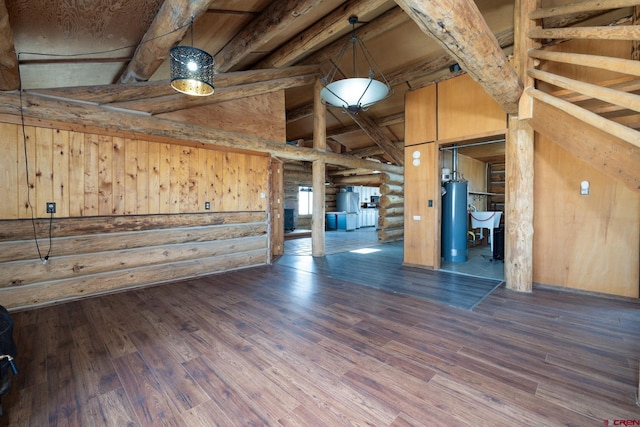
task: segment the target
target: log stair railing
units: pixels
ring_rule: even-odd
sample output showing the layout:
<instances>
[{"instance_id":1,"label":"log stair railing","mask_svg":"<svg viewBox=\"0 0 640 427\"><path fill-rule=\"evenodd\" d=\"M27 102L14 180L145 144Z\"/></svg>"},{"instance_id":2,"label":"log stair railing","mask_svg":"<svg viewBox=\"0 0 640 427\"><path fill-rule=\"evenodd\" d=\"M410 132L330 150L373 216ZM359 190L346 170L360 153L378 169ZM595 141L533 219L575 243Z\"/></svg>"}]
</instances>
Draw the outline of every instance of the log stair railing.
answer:
<instances>
[{"instance_id":1,"label":"log stair railing","mask_svg":"<svg viewBox=\"0 0 640 427\"><path fill-rule=\"evenodd\" d=\"M529 30L527 34L529 38L539 41L541 48L528 50L529 57L535 60L536 67L528 70L528 75L535 80L535 86L527 88L526 92L534 99L559 109L571 116L635 146L640 148L640 62L631 51L628 59L569 52L546 51L545 47L573 39L610 40L631 40L634 45L640 42L640 25L636 25L634 17L638 15L640 1L636 0L586 0L580 2L554 7L537 9L529 13L529 19L542 23L542 26ZM573 26L561 28L544 28L544 23L569 15L594 15L617 9L630 10L629 17L603 26ZM543 69L546 63L560 63L580 67L587 67L619 73L625 76L614 80L596 83L582 81L552 73ZM539 87L554 87L546 90ZM539 85L541 81L548 85Z\"/></svg>"}]
</instances>

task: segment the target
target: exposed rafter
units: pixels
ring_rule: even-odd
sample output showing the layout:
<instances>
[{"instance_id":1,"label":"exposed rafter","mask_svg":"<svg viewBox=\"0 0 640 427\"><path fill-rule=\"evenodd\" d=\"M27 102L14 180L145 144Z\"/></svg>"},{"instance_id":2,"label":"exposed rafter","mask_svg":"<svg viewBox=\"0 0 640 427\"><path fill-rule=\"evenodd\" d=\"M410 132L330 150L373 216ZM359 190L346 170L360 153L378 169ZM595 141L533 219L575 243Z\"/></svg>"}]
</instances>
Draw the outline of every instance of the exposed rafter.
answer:
<instances>
[{"instance_id":1,"label":"exposed rafter","mask_svg":"<svg viewBox=\"0 0 640 427\"><path fill-rule=\"evenodd\" d=\"M206 105L215 104L235 99L239 99L268 93L300 86L306 86L312 84L317 78L317 74L305 74L307 75L295 76L279 79L234 86L219 88L216 92L215 96L209 97L192 97L177 93L160 97L109 104L113 107L147 112L151 114L158 114L171 112Z\"/></svg>"},{"instance_id":2,"label":"exposed rafter","mask_svg":"<svg viewBox=\"0 0 640 427\"><path fill-rule=\"evenodd\" d=\"M207 10L210 0L165 0L137 48L132 59L120 77L119 82L124 83L147 81L169 55L170 48L181 40L187 31L192 20Z\"/></svg>"},{"instance_id":3,"label":"exposed rafter","mask_svg":"<svg viewBox=\"0 0 640 427\"><path fill-rule=\"evenodd\" d=\"M345 17L362 15L368 11L379 8L385 4L387 0L355 0L350 1L336 9L313 25L257 64L257 68L282 67L292 65L329 40L337 33L343 32L347 30L351 31L351 25Z\"/></svg>"},{"instance_id":4,"label":"exposed rafter","mask_svg":"<svg viewBox=\"0 0 640 427\"><path fill-rule=\"evenodd\" d=\"M404 154L402 150L398 149L390 139L383 133L381 128L377 126L373 120L364 112L356 114L347 111L349 115L375 143L379 147L392 159L395 164L402 166L404 163Z\"/></svg>"},{"instance_id":5,"label":"exposed rafter","mask_svg":"<svg viewBox=\"0 0 640 427\"><path fill-rule=\"evenodd\" d=\"M133 109L143 110L143 104L152 100L159 100L167 98L178 99L172 108L177 109L197 105L188 103L206 102L211 103L219 102L220 99L235 97L243 97L236 92L241 91L248 94L251 86L254 90L266 90L269 86L275 91L273 82L281 84L283 80L296 80L300 77L305 79L318 74L319 70L318 66L300 66L283 69L270 69L232 72L219 75L216 80L217 92L215 97L198 98L194 99L190 97L176 93L170 86L167 80L129 84L120 84L112 85L33 90L40 94L55 97L91 102L103 105L110 104L114 105L130 103L128 108ZM289 87L293 87L296 83L288 82ZM135 109L136 102L140 103Z\"/></svg>"},{"instance_id":6,"label":"exposed rafter","mask_svg":"<svg viewBox=\"0 0 640 427\"><path fill-rule=\"evenodd\" d=\"M243 28L216 56L216 69L220 72L230 71L236 65L254 51L258 50L267 43L276 35L292 24L296 19L307 13L322 0L281 0L273 3L257 18Z\"/></svg>"},{"instance_id":7,"label":"exposed rafter","mask_svg":"<svg viewBox=\"0 0 640 427\"><path fill-rule=\"evenodd\" d=\"M355 33L361 40L365 41L381 35L390 30L408 21L408 17L398 6L381 15L370 23L356 29ZM319 50L304 59L301 63L306 64L319 64L337 56L344 45L346 40L351 36L347 34L334 42Z\"/></svg>"}]
</instances>

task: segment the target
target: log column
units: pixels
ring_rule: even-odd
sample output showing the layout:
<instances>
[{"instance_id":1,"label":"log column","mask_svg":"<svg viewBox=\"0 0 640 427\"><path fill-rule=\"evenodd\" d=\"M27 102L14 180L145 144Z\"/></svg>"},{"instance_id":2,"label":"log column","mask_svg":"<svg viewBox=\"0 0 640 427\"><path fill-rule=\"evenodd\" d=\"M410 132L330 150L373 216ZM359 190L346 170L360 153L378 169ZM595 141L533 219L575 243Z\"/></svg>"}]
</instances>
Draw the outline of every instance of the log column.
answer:
<instances>
[{"instance_id":1,"label":"log column","mask_svg":"<svg viewBox=\"0 0 640 427\"><path fill-rule=\"evenodd\" d=\"M313 160L312 171L312 188L313 200L312 223L312 256L317 257L321 257L325 255L325 190L324 186L325 178L325 162L323 159ZM323 87L320 79L317 79L314 86L314 104L313 112L314 118L313 147L315 150L326 151L326 108L321 99L320 93Z\"/></svg>"},{"instance_id":2,"label":"log column","mask_svg":"<svg viewBox=\"0 0 640 427\"><path fill-rule=\"evenodd\" d=\"M508 133L506 141L506 205L505 220L506 230L505 253L505 281L508 289L524 292L532 292L533 264L533 216L534 136L533 130L527 121L519 120L517 116L510 116Z\"/></svg>"},{"instance_id":3,"label":"log column","mask_svg":"<svg viewBox=\"0 0 640 427\"><path fill-rule=\"evenodd\" d=\"M507 289L523 292L531 292L533 276L533 219L534 201L533 197L534 155L534 132L527 119L532 115L531 100L527 94L520 98L518 113L509 115L505 160L506 167L505 216L506 233L505 240L505 280ZM539 7L539 0L523 0L516 3L514 21L515 25L514 54L515 67L526 88L534 85L533 79L527 74L527 70L533 66L533 61L527 54L528 49L535 47L534 42L526 36L528 29L535 27L536 23L528 18L528 14Z\"/></svg>"}]
</instances>

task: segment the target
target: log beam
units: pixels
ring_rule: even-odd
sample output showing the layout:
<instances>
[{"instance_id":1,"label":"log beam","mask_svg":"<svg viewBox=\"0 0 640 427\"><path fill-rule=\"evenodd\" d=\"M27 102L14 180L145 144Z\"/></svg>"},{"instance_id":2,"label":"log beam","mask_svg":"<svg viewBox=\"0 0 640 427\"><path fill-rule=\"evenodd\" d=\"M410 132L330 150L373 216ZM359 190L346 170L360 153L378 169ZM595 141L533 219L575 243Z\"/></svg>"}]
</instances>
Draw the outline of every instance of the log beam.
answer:
<instances>
[{"instance_id":1,"label":"log beam","mask_svg":"<svg viewBox=\"0 0 640 427\"><path fill-rule=\"evenodd\" d=\"M449 0L426 1L414 0L396 0L397 4L411 17L426 34L430 35L448 52L453 56L464 70L468 72L507 113L516 113L519 99L522 92L522 85L515 70L509 63L496 38L490 30L484 18L472 0L457 1Z\"/></svg>"},{"instance_id":2,"label":"log beam","mask_svg":"<svg viewBox=\"0 0 640 427\"><path fill-rule=\"evenodd\" d=\"M165 119L109 109L85 103L67 101L35 96L29 93L23 94L22 104L18 93L0 93L0 114L6 114L8 119L12 117L15 122L19 123L22 109L26 122L42 126L43 123L57 122L71 125L72 130L88 132L93 130L131 137L150 136L158 140L191 143L200 146L213 146L236 150L265 153L285 159L310 161L322 159L327 163L352 168L367 168L399 174L403 173L402 167L364 160L345 155L315 150L310 148L298 147L256 136L227 131Z\"/></svg>"},{"instance_id":3,"label":"log beam","mask_svg":"<svg viewBox=\"0 0 640 427\"><path fill-rule=\"evenodd\" d=\"M274 37L286 28L296 24L294 23L319 4L322 0L282 0L270 4L261 15L252 21L239 32L216 56L216 68L218 72L228 72L253 52L258 51Z\"/></svg>"},{"instance_id":4,"label":"log beam","mask_svg":"<svg viewBox=\"0 0 640 427\"><path fill-rule=\"evenodd\" d=\"M159 114L172 112L195 107L215 104L231 100L257 96L272 92L296 87L305 86L312 84L317 76L313 74L304 75L260 82L252 83L244 85L220 88L216 90L215 96L207 97L197 97L176 93L160 97L108 104L111 107L115 108L133 110L146 112L152 114Z\"/></svg>"},{"instance_id":5,"label":"log beam","mask_svg":"<svg viewBox=\"0 0 640 427\"><path fill-rule=\"evenodd\" d=\"M397 148L394 144L382 131L370 117L365 112L360 112L356 114L349 112L347 112L351 119L358 124L365 133L372 139L375 144L383 150L384 154L388 155L396 164L402 166L404 163L404 155L403 151Z\"/></svg>"},{"instance_id":6,"label":"log beam","mask_svg":"<svg viewBox=\"0 0 640 427\"><path fill-rule=\"evenodd\" d=\"M381 181L380 178L380 174L372 174L368 175L362 175L343 177L337 177L332 179L333 184L339 186L355 186L359 185L366 186L374 186L372 187L380 186Z\"/></svg>"},{"instance_id":7,"label":"log beam","mask_svg":"<svg viewBox=\"0 0 640 427\"><path fill-rule=\"evenodd\" d=\"M30 90L32 92L54 97L91 102L103 105L121 103L129 101L144 100L177 94L171 87L168 79L159 81L95 86L87 86ZM288 79L309 75L315 75L319 73L319 67L314 65L292 67L285 69L276 69L254 70L224 73L216 77L216 96L210 97L205 97L213 102L216 97L227 88L234 88L234 90L240 90L248 85L255 83L266 82L273 80ZM185 95L184 98L191 98Z\"/></svg>"},{"instance_id":8,"label":"log beam","mask_svg":"<svg viewBox=\"0 0 640 427\"><path fill-rule=\"evenodd\" d=\"M347 31L351 32L351 25L346 18L349 16L360 16L371 10L376 10L385 4L386 0L359 0L347 2L343 7L337 8L301 33L297 35L277 50L258 63L256 68L277 68L289 66L299 61L310 52L314 51L318 46L322 46L336 34Z\"/></svg>"},{"instance_id":9,"label":"log beam","mask_svg":"<svg viewBox=\"0 0 640 427\"><path fill-rule=\"evenodd\" d=\"M345 169L341 170L334 170L328 173L329 176L346 176L363 175L367 175L371 174L372 171L368 169Z\"/></svg>"},{"instance_id":10,"label":"log beam","mask_svg":"<svg viewBox=\"0 0 640 427\"><path fill-rule=\"evenodd\" d=\"M373 21L356 29L355 32L359 39L366 41L377 37L391 30L408 21L408 18L401 8L395 7L381 15ZM303 64L319 64L328 61L329 59L337 57L340 51L344 46L346 41L351 37L351 34L347 34L334 42L319 50L302 61Z\"/></svg>"},{"instance_id":11,"label":"log beam","mask_svg":"<svg viewBox=\"0 0 640 427\"><path fill-rule=\"evenodd\" d=\"M128 83L148 80L169 55L170 48L181 40L187 31L193 19L206 12L211 1L207 0L165 0L156 15L151 25L143 37L135 52L133 57L118 80L122 83Z\"/></svg>"}]
</instances>

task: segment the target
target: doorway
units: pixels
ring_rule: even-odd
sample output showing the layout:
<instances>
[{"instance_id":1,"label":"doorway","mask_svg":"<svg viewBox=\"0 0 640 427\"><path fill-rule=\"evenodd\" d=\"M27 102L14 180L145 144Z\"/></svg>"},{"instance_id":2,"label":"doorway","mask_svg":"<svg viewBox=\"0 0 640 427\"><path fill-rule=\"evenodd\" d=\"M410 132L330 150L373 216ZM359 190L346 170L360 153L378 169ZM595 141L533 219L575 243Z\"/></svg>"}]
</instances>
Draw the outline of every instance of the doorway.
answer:
<instances>
[{"instance_id":1,"label":"doorway","mask_svg":"<svg viewBox=\"0 0 640 427\"><path fill-rule=\"evenodd\" d=\"M439 165L442 172L441 180L443 197L442 202L440 228L442 247L440 270L488 278L504 279L504 236L505 188L505 138L495 138L488 141L461 142L440 147ZM447 194L448 187L450 193L457 188L464 188L462 194L456 194L456 216L450 206L452 194Z\"/></svg>"}]
</instances>

